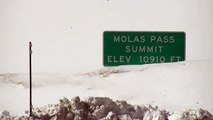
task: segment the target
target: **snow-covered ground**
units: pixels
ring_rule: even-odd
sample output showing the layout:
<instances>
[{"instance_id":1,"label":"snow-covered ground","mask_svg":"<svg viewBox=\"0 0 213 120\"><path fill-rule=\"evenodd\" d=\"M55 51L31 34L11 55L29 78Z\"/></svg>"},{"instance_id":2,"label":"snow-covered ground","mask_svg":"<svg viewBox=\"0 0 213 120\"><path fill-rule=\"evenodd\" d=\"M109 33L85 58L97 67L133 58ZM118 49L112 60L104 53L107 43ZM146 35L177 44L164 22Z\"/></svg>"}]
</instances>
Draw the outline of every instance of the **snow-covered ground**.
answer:
<instances>
[{"instance_id":1,"label":"snow-covered ground","mask_svg":"<svg viewBox=\"0 0 213 120\"><path fill-rule=\"evenodd\" d=\"M33 74L33 103L34 107L40 107L45 105L58 103L58 100L64 97L71 98L78 96L82 99L92 96L97 97L109 97L114 100L125 100L129 103L135 105L142 105L150 104L169 111L181 111L187 109L197 109L201 108L207 110L211 113L213 113L213 73L212 75L213 67L213 61L210 60L206 61L195 61L164 64L157 64L137 66L123 66L111 68L104 68L93 72L73 74ZM29 87L28 74L0 74L0 112L7 109L12 114L17 114L22 113L29 108Z\"/></svg>"}]
</instances>

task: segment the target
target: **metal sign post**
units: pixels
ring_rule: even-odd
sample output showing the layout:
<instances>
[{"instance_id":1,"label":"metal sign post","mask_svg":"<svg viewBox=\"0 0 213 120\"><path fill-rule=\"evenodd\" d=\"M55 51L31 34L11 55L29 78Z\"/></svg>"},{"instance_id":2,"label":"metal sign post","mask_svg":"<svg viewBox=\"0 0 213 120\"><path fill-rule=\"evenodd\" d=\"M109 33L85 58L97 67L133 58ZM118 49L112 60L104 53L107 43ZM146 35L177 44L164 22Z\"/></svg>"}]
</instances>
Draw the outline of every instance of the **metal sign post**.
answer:
<instances>
[{"instance_id":1,"label":"metal sign post","mask_svg":"<svg viewBox=\"0 0 213 120\"><path fill-rule=\"evenodd\" d=\"M31 62L32 48L31 50L32 46L32 44L33 43L29 42L29 75L30 83L29 81L30 87L30 92L29 90L30 94L29 92L30 97L29 95L30 99L29 98L30 102L29 100L30 113L30 118L33 114L32 113L32 106L33 108L32 103L32 72L31 68L32 68Z\"/></svg>"}]
</instances>

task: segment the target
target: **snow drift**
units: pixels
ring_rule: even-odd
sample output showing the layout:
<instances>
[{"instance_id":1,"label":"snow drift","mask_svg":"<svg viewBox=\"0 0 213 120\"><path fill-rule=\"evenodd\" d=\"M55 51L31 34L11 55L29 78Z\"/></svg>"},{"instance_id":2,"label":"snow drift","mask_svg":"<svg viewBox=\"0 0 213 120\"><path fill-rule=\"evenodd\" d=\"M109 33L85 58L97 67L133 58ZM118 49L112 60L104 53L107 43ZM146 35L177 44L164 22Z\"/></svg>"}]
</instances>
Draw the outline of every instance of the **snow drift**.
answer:
<instances>
[{"instance_id":1,"label":"snow drift","mask_svg":"<svg viewBox=\"0 0 213 120\"><path fill-rule=\"evenodd\" d=\"M134 106L129 104L125 101L113 101L112 99L106 98L94 97L90 97L83 101L77 96L78 97L75 97L70 100L66 98L64 98L60 100L59 104L50 105L39 108L34 108L33 113L34 115L43 120L48 120L52 115L51 120L58 118L57 117L63 116L67 117L65 119L61 118L61 120L66 120L64 119L73 120L213 120L213 117L208 111L200 109L198 110L192 110L184 111L180 113L169 113L169 112L165 110L161 110L156 106L157 107L153 107L150 105L144 106L134 105ZM27 116L28 111L26 111L26 114L21 116L10 116L9 112L5 111L1 114L0 119L14 119L19 120L21 119L25 120L29 119L28 114ZM62 111L61 112L62 109L67 109Z\"/></svg>"},{"instance_id":2,"label":"snow drift","mask_svg":"<svg viewBox=\"0 0 213 120\"><path fill-rule=\"evenodd\" d=\"M86 98L90 96L101 97L108 97L114 100L124 100L131 104L138 105L145 104L151 104L152 106L156 106L167 111L179 111L191 109L198 110L201 108L210 112L213 113L213 94L210 93L213 91L213 61L209 60L210 61L199 61L175 63L163 64L157 64L138 66L125 66L101 69L97 71L85 73L71 74L33 74L33 103L34 107L41 107L45 105L57 103L60 98L79 96L82 98ZM0 94L1 98L0 105L0 111L8 110L13 116L23 112L28 109L28 74L2 74L0 77Z\"/></svg>"}]
</instances>

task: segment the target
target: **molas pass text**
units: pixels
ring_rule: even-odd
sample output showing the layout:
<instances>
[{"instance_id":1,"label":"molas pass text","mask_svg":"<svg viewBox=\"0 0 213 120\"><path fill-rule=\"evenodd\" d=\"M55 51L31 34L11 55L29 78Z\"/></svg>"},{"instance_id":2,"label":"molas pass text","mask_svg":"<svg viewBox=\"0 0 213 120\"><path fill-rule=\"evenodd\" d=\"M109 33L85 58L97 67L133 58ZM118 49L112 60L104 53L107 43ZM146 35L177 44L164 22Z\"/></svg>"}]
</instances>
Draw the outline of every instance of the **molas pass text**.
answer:
<instances>
[{"instance_id":1,"label":"molas pass text","mask_svg":"<svg viewBox=\"0 0 213 120\"><path fill-rule=\"evenodd\" d=\"M103 34L104 44L103 48L104 58L103 57L104 66L111 66L128 65L145 64L160 63L175 62L184 61L185 59L185 33L183 32L132 32L110 31L105 31Z\"/></svg>"}]
</instances>

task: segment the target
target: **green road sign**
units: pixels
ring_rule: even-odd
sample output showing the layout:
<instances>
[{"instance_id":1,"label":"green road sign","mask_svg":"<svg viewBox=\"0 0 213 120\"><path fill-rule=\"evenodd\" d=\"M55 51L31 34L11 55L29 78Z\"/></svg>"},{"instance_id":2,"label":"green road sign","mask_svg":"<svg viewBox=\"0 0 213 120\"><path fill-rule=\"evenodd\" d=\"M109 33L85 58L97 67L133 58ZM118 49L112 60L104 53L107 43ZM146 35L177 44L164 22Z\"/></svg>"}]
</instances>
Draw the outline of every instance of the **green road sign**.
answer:
<instances>
[{"instance_id":1,"label":"green road sign","mask_svg":"<svg viewBox=\"0 0 213 120\"><path fill-rule=\"evenodd\" d=\"M173 62L184 61L185 59L185 33L183 32L134 32L112 31L105 31L103 35L104 43L104 51L103 49L104 56L103 60L104 62L104 66L109 66L130 65L143 64L160 63Z\"/></svg>"}]
</instances>

